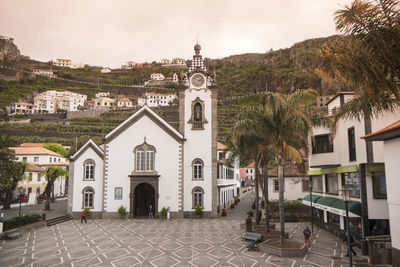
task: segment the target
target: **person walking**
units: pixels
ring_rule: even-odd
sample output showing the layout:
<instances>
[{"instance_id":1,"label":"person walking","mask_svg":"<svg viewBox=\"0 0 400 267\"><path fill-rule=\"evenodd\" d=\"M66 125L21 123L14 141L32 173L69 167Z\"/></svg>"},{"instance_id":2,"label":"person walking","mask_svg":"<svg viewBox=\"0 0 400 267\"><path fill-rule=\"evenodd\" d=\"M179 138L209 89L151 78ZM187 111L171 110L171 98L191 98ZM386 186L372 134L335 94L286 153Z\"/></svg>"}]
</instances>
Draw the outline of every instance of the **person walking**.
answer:
<instances>
[{"instance_id":1,"label":"person walking","mask_svg":"<svg viewBox=\"0 0 400 267\"><path fill-rule=\"evenodd\" d=\"M350 238L350 248L348 248L347 252L346 257L349 257L349 250L351 250L351 254L352 252L355 257L357 255L353 248L354 243L354 239L351 235ZM348 238L347 233L343 240L344 243L345 241L347 245L347 240Z\"/></svg>"},{"instance_id":2,"label":"person walking","mask_svg":"<svg viewBox=\"0 0 400 267\"><path fill-rule=\"evenodd\" d=\"M306 227L303 231L304 239L304 243L306 243L310 249L311 245L311 241L310 240L311 232L308 226L306 226Z\"/></svg>"},{"instance_id":3,"label":"person walking","mask_svg":"<svg viewBox=\"0 0 400 267\"><path fill-rule=\"evenodd\" d=\"M86 209L83 209L82 213L81 214L81 223L82 223L84 219L85 223L87 223L86 214Z\"/></svg>"},{"instance_id":4,"label":"person walking","mask_svg":"<svg viewBox=\"0 0 400 267\"><path fill-rule=\"evenodd\" d=\"M150 205L149 210L149 219L153 219L153 214L152 205Z\"/></svg>"}]
</instances>

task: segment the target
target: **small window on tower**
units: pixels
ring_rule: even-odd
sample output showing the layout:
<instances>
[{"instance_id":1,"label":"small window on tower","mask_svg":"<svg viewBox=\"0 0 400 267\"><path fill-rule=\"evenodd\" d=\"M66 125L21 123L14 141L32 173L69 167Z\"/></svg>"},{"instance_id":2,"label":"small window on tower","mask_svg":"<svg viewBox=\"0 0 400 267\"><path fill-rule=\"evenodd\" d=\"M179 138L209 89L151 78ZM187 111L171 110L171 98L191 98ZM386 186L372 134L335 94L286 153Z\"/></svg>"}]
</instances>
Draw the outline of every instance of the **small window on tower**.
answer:
<instances>
[{"instance_id":1,"label":"small window on tower","mask_svg":"<svg viewBox=\"0 0 400 267\"><path fill-rule=\"evenodd\" d=\"M207 120L205 119L204 112L204 103L200 98L196 98L196 100L192 102L192 114L190 120L187 122L192 124L192 129L197 130L203 130L204 128L204 123L207 123Z\"/></svg>"}]
</instances>

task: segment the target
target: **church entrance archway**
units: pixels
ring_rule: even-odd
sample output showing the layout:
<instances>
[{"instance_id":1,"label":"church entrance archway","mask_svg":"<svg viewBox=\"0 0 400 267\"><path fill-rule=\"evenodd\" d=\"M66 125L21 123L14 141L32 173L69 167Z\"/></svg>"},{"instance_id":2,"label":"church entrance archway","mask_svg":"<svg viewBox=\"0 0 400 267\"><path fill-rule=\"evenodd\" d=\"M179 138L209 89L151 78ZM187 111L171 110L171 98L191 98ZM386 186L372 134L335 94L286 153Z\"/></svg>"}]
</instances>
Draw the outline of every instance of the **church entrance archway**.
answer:
<instances>
[{"instance_id":1,"label":"church entrance archway","mask_svg":"<svg viewBox=\"0 0 400 267\"><path fill-rule=\"evenodd\" d=\"M155 203L156 193L154 187L148 183L141 183L135 187L134 198L134 215L135 217L140 216L148 216L149 214L149 210L151 204L152 206L153 212L154 214L155 208Z\"/></svg>"}]
</instances>

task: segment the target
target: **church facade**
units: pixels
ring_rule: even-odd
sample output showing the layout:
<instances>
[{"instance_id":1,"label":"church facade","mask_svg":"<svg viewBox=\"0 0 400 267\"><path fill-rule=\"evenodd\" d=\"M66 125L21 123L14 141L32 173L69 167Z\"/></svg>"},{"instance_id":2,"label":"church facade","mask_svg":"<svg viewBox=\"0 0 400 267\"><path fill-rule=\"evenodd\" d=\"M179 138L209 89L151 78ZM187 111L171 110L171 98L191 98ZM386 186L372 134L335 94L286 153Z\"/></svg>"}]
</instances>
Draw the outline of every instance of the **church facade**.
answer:
<instances>
[{"instance_id":1,"label":"church facade","mask_svg":"<svg viewBox=\"0 0 400 267\"><path fill-rule=\"evenodd\" d=\"M91 139L71 157L70 166L68 212L76 218L84 208L90 208L94 217L101 218L113 218L119 216L118 209L121 205L127 208L129 217L148 216L150 204L156 215L164 207L168 208L172 218L190 217L194 212L196 205L202 205L204 214L212 217L217 215L217 94L213 86L213 79L207 71L200 54L200 45L196 44L192 63L187 74L181 77L181 83L182 87L179 91L179 130L174 128L146 105L136 112L105 136L103 145L97 146Z\"/></svg>"}]
</instances>

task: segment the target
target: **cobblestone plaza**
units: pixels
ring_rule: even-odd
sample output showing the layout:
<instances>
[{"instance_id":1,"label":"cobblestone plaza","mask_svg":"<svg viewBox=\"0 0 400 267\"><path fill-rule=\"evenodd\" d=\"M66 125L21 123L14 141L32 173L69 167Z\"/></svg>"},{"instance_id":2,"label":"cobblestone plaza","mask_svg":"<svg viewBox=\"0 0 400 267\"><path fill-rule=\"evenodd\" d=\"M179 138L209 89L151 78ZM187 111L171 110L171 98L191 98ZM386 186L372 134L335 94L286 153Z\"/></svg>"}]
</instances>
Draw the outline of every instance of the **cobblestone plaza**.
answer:
<instances>
[{"instance_id":1,"label":"cobblestone plaza","mask_svg":"<svg viewBox=\"0 0 400 267\"><path fill-rule=\"evenodd\" d=\"M323 230L316 228L312 240L312 247L304 258L282 258L270 255L261 251L248 251L246 247L247 242L242 241L241 237L245 231L239 228L244 221L242 216L251 201L251 194L247 194L237 208L230 213L227 218L211 219L152 220L89 220L87 224L74 220L53 226L37 229L23 235L20 239L0 242L0 266L152 266L298 266L345 266L347 262L345 257L346 251L346 246L339 238ZM302 231L307 223L287 223L287 230L291 238L303 242Z\"/></svg>"}]
</instances>

